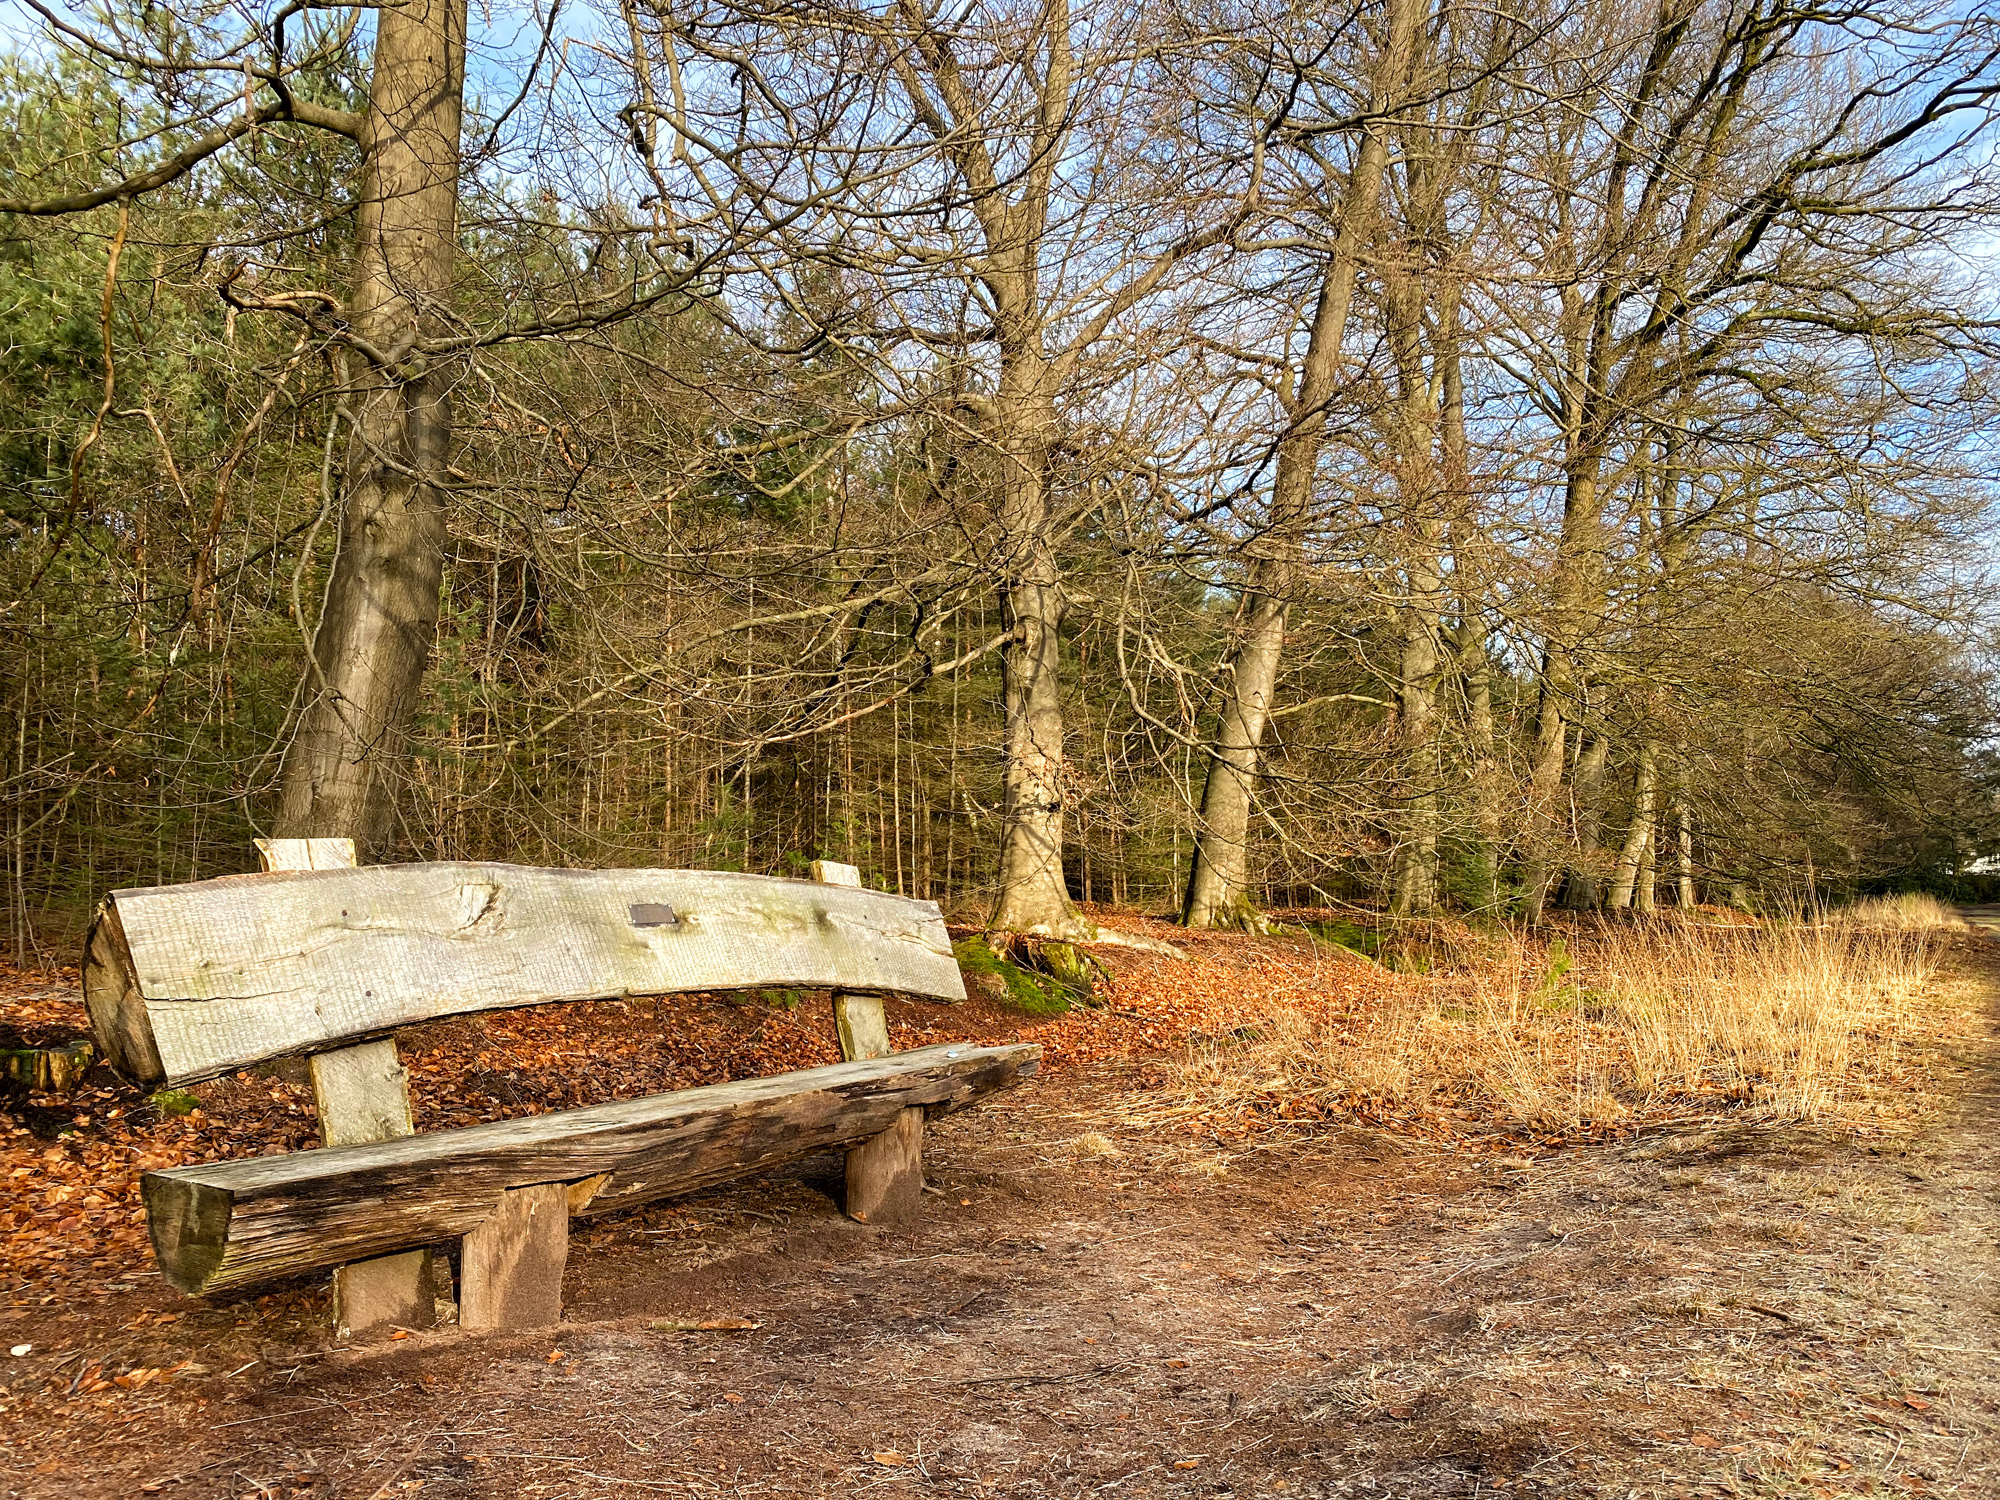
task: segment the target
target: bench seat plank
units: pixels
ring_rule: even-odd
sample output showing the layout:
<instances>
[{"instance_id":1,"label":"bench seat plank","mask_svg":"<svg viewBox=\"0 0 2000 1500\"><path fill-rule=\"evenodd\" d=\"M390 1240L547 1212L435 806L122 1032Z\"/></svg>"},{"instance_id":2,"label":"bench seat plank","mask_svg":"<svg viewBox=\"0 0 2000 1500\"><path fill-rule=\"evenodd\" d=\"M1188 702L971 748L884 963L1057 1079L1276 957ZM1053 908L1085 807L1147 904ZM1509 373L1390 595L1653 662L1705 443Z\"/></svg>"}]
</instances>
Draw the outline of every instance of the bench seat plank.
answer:
<instances>
[{"instance_id":1,"label":"bench seat plank","mask_svg":"<svg viewBox=\"0 0 2000 1500\"><path fill-rule=\"evenodd\" d=\"M898 992L944 1000L962 1000L965 990L936 904L853 887L728 872L552 869L489 863L443 862L225 877L175 886L114 891L104 904L87 948L83 988L95 1036L108 1060L137 1082L178 1084L456 1014L549 1003L767 986Z\"/></svg>"},{"instance_id":2,"label":"bench seat plank","mask_svg":"<svg viewBox=\"0 0 2000 1500\"><path fill-rule=\"evenodd\" d=\"M196 1295L466 1235L496 1211L502 1192L536 1184L604 1179L570 1195L572 1211L594 1215L691 1190L823 1151L851 1146L891 1128L905 1108L950 1110L1035 1072L1041 1051L1038 1046L945 1044L898 1054L581 1109L364 1144L146 1173L141 1187L159 1263L169 1282Z\"/></svg>"}]
</instances>

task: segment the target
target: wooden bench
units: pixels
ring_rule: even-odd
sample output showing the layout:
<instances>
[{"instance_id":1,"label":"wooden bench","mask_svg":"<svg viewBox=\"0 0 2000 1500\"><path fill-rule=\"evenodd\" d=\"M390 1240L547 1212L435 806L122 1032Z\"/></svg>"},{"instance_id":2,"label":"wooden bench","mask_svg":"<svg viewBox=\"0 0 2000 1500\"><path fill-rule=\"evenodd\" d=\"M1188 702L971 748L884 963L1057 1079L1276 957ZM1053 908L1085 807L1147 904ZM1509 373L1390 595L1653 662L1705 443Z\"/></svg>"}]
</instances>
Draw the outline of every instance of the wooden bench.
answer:
<instances>
[{"instance_id":1,"label":"wooden bench","mask_svg":"<svg viewBox=\"0 0 2000 1500\"><path fill-rule=\"evenodd\" d=\"M813 882L719 872L545 869L469 862L355 868L346 840L265 845L270 872L110 894L87 940L83 987L98 1050L131 1079L172 1086L292 1056L307 1056L325 1144L321 1149L146 1173L141 1186L159 1267L176 1288L198 1295L333 1266L336 1331L346 1337L433 1322L433 1246L460 1239L460 1319L469 1328L531 1327L557 1320L570 1217L607 1213L830 1150L847 1150L846 1212L869 1223L907 1216L920 1201L922 1122L1035 1072L1039 1047L949 1045L891 1054L880 999L885 992L956 1001L965 991L936 905L862 889L850 866L816 864ZM426 1021L526 1005L761 987L833 990L843 1063L628 1101L416 1135L394 1033Z\"/></svg>"}]
</instances>

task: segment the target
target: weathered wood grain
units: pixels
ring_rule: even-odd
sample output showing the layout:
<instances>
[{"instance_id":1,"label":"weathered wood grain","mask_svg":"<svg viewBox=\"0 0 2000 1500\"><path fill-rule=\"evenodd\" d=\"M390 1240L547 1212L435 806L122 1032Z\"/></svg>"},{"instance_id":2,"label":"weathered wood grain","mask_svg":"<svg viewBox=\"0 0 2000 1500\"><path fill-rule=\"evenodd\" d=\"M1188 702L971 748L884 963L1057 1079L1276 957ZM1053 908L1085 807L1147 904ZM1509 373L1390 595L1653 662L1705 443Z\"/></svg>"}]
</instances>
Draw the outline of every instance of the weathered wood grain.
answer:
<instances>
[{"instance_id":1,"label":"weathered wood grain","mask_svg":"<svg viewBox=\"0 0 2000 1500\"><path fill-rule=\"evenodd\" d=\"M113 892L92 931L84 991L99 1046L116 1067L142 1082L183 1082L445 1016L539 1003L767 986L891 991L956 1001L965 993L936 904L855 888L724 872L544 869L496 864L436 863L227 877L184 885Z\"/></svg>"},{"instance_id":2,"label":"weathered wood grain","mask_svg":"<svg viewBox=\"0 0 2000 1500\"><path fill-rule=\"evenodd\" d=\"M403 1137L416 1134L407 1076L394 1039L382 1039L315 1054L309 1059L310 1075L324 1146L342 1146Z\"/></svg>"},{"instance_id":3,"label":"weathered wood grain","mask_svg":"<svg viewBox=\"0 0 2000 1500\"><path fill-rule=\"evenodd\" d=\"M846 1156L844 1211L858 1222L880 1225L903 1223L915 1218L920 1207L923 1187L922 1152L925 1113L920 1109L904 1109L890 1128L849 1150Z\"/></svg>"},{"instance_id":4,"label":"weathered wood grain","mask_svg":"<svg viewBox=\"0 0 2000 1500\"><path fill-rule=\"evenodd\" d=\"M568 1188L560 1182L504 1191L489 1217L462 1238L460 1326L472 1331L536 1328L561 1321L563 1278L568 1250Z\"/></svg>"},{"instance_id":5,"label":"weathered wood grain","mask_svg":"<svg viewBox=\"0 0 2000 1500\"><path fill-rule=\"evenodd\" d=\"M119 913L108 899L98 910L87 938L81 976L96 1049L118 1070L141 1082L165 1081L167 1074L159 1055Z\"/></svg>"},{"instance_id":6,"label":"weathered wood grain","mask_svg":"<svg viewBox=\"0 0 2000 1500\"><path fill-rule=\"evenodd\" d=\"M360 1260L333 1268L333 1322L336 1339L366 1339L396 1328L423 1329L436 1323L436 1285L431 1251L425 1249Z\"/></svg>"},{"instance_id":7,"label":"weathered wood grain","mask_svg":"<svg viewBox=\"0 0 2000 1500\"><path fill-rule=\"evenodd\" d=\"M891 1052L882 998L876 994L835 992L832 1000L838 1038L843 1058L850 1061L885 1056ZM811 862L811 877L817 883L856 888L861 887L861 876L857 866L823 859Z\"/></svg>"},{"instance_id":8,"label":"weathered wood grain","mask_svg":"<svg viewBox=\"0 0 2000 1500\"><path fill-rule=\"evenodd\" d=\"M887 1033L885 1012L880 995L846 992L834 994L833 1003L837 1034L843 1057L848 1060L862 1060L890 1055L892 1050Z\"/></svg>"},{"instance_id":9,"label":"weathered wood grain","mask_svg":"<svg viewBox=\"0 0 2000 1500\"><path fill-rule=\"evenodd\" d=\"M591 1216L679 1193L880 1135L909 1107L942 1113L1035 1072L1041 1049L1028 1043L991 1047L947 1044L889 1056L584 1109L375 1143L147 1173L141 1185L158 1260L167 1280L184 1291L199 1294L465 1235L488 1216L505 1190L550 1182L576 1183L607 1174L579 1210Z\"/></svg>"},{"instance_id":10,"label":"weathered wood grain","mask_svg":"<svg viewBox=\"0 0 2000 1500\"><path fill-rule=\"evenodd\" d=\"M403 1137L416 1133L406 1074L394 1038L381 1038L314 1054L308 1062L323 1145L339 1146ZM428 1328L436 1319L431 1255L421 1250L359 1261L334 1268L332 1291L333 1320L337 1338L365 1338L399 1328ZM256 839L261 865L266 872L356 867L357 859L353 838Z\"/></svg>"}]
</instances>

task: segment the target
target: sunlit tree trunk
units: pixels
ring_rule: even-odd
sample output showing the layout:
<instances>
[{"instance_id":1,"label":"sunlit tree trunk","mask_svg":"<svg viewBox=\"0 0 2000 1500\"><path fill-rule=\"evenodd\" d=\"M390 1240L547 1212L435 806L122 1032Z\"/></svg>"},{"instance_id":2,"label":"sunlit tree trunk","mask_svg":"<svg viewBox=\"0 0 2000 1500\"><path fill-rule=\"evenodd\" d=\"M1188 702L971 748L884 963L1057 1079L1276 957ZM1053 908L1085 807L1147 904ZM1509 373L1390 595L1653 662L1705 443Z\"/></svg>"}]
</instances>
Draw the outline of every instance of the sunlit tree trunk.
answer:
<instances>
[{"instance_id":1,"label":"sunlit tree trunk","mask_svg":"<svg viewBox=\"0 0 2000 1500\"><path fill-rule=\"evenodd\" d=\"M1686 801L1677 799L1676 811L1678 840L1676 864L1677 870L1677 904L1683 910L1691 910L1697 905L1697 894L1693 868L1693 837L1691 817Z\"/></svg>"},{"instance_id":2,"label":"sunlit tree trunk","mask_svg":"<svg viewBox=\"0 0 2000 1500\"><path fill-rule=\"evenodd\" d=\"M1485 627L1476 613L1462 604L1455 639L1457 662L1463 685L1466 745L1469 761L1474 830L1468 895L1476 911L1495 914L1500 906L1499 862L1503 838L1501 767L1496 747L1490 663L1485 643Z\"/></svg>"},{"instance_id":3,"label":"sunlit tree trunk","mask_svg":"<svg viewBox=\"0 0 2000 1500\"><path fill-rule=\"evenodd\" d=\"M1571 863L1569 884L1564 901L1571 909L1588 910L1596 908L1601 891L1599 841L1602 829L1602 805L1604 773L1608 754L1608 741L1600 734L1591 734L1582 741L1573 775L1572 789L1574 856Z\"/></svg>"},{"instance_id":4,"label":"sunlit tree trunk","mask_svg":"<svg viewBox=\"0 0 2000 1500\"><path fill-rule=\"evenodd\" d=\"M1523 901L1529 921L1539 921L1563 858L1571 847L1562 796L1568 732L1580 690L1574 645L1585 635L1588 604L1596 575L1595 558L1601 531L1598 491L1599 461L1593 453L1573 459L1565 484L1564 519L1553 570L1538 687L1535 737L1530 762Z\"/></svg>"},{"instance_id":5,"label":"sunlit tree trunk","mask_svg":"<svg viewBox=\"0 0 2000 1500\"><path fill-rule=\"evenodd\" d=\"M1248 892L1248 838L1253 799L1282 656L1288 609L1299 566L1299 533L1310 513L1330 402L1335 393L1360 253L1373 229L1388 150L1388 131L1379 119L1364 128L1340 205L1339 229L1322 272L1302 369L1283 401L1287 426L1279 447L1267 529L1255 545L1245 580L1245 601L1236 639L1223 663L1223 698L1208 756L1195 849L1183 905L1183 922L1193 928L1260 925ZM1427 0L1391 0L1387 39L1372 88L1376 109L1386 108L1407 75L1414 39Z\"/></svg>"},{"instance_id":6,"label":"sunlit tree trunk","mask_svg":"<svg viewBox=\"0 0 2000 1500\"><path fill-rule=\"evenodd\" d=\"M1061 579L1047 534L1046 471L1054 414L1040 360L1018 355L1005 367L994 403L992 440L1001 463L999 511L1001 603L1009 634L1001 655L1003 687L1003 797L998 898L988 925L996 931L1064 938L1088 937L1090 925L1071 903L1064 874L1064 711L1060 679Z\"/></svg>"},{"instance_id":7,"label":"sunlit tree trunk","mask_svg":"<svg viewBox=\"0 0 2000 1500\"><path fill-rule=\"evenodd\" d=\"M1405 789L1402 833L1396 845L1390 907L1396 916L1430 913L1436 903L1440 765L1438 755L1435 694L1443 591L1435 397L1424 359L1424 285L1405 267L1397 266L1383 271L1383 315L1397 373L1399 399L1391 417L1391 436L1402 509L1399 530L1403 550L1405 599L1399 612L1401 632L1397 669L1401 779Z\"/></svg>"},{"instance_id":8,"label":"sunlit tree trunk","mask_svg":"<svg viewBox=\"0 0 2000 1500\"><path fill-rule=\"evenodd\" d=\"M278 830L285 837L352 835L365 853L378 853L392 840L411 723L438 622L446 524L444 480L451 436L450 369L410 353L415 340L443 332L454 273L466 19L465 0L411 0L378 10L374 70L363 145L361 193L355 219L355 272L347 319L356 347L336 555L312 654L305 707L286 760Z\"/></svg>"},{"instance_id":9,"label":"sunlit tree trunk","mask_svg":"<svg viewBox=\"0 0 2000 1500\"><path fill-rule=\"evenodd\" d=\"M1627 909L1633 902L1646 852L1656 837L1657 753L1653 743L1648 741L1641 744L1635 778L1634 812L1615 867L1612 885L1606 904L1611 909Z\"/></svg>"}]
</instances>

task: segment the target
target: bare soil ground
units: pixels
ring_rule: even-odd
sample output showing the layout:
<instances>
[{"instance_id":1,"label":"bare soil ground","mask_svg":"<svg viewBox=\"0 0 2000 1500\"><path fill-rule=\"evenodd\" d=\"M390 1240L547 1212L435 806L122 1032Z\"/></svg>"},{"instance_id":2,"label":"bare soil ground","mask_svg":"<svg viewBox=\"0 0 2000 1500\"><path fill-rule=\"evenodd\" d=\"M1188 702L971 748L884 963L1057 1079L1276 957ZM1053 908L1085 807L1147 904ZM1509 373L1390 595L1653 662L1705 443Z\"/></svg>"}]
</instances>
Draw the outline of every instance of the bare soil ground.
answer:
<instances>
[{"instance_id":1,"label":"bare soil ground","mask_svg":"<svg viewBox=\"0 0 2000 1500\"><path fill-rule=\"evenodd\" d=\"M2000 1308L1993 1271L2000 1232L2000 1036L1991 1020L1935 1070L1950 1096L1936 1122L1914 1133L1861 1133L1704 1118L1531 1159L1457 1150L1370 1129L1326 1127L1263 1150L1121 1127L1135 1063L1064 1069L929 1133L930 1212L911 1233L865 1228L837 1215L832 1158L581 1230L571 1256L568 1323L534 1338L430 1332L370 1348L330 1347L317 1286L226 1306L187 1301L141 1270L91 1289L19 1290L0 1324L0 1495L30 1497L589 1497L633 1495L1308 1496L1988 1494L2000 1483ZM2000 1019L2000 942L1966 943L1953 983ZM750 1331L680 1333L653 1324L719 1318L758 1322ZM174 1375L96 1390L85 1372L173 1369Z\"/></svg>"}]
</instances>

